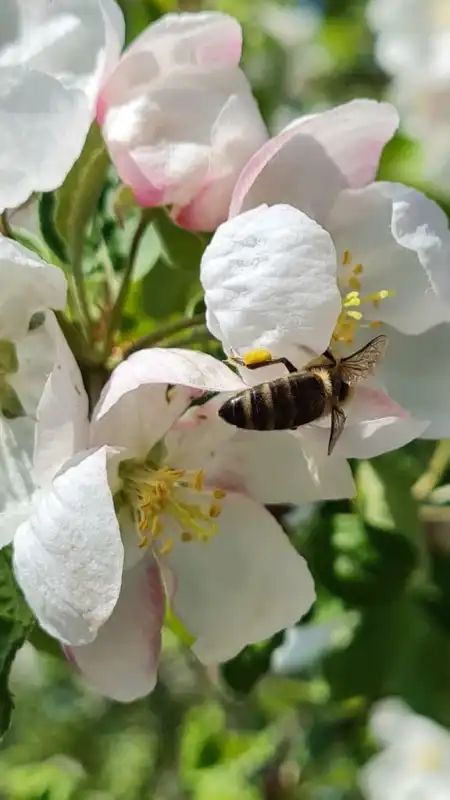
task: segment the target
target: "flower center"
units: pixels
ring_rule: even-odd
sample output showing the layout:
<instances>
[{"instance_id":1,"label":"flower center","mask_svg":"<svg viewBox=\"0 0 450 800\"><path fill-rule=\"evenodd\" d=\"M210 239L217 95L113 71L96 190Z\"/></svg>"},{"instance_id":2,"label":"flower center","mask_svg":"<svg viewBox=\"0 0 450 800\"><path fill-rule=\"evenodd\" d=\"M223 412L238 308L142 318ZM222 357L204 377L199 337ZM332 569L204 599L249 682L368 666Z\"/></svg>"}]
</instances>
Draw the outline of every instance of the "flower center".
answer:
<instances>
[{"instance_id":1,"label":"flower center","mask_svg":"<svg viewBox=\"0 0 450 800\"><path fill-rule=\"evenodd\" d=\"M180 541L185 542L197 541L206 542L217 532L216 519L220 516L221 510L220 500L225 497L226 492L217 488L204 490L204 470L188 470L174 469L168 466L157 466L151 463L124 462L119 473L123 480L122 493L127 502L131 506L138 534L140 547L153 546L161 556L168 553L173 549L174 539L166 535L165 530L170 518L177 523Z\"/></svg>"},{"instance_id":2,"label":"flower center","mask_svg":"<svg viewBox=\"0 0 450 800\"><path fill-rule=\"evenodd\" d=\"M364 295L361 294L361 284L360 277L364 270L363 264L352 265L351 252L345 249L341 264L346 268L346 279L343 283L344 291L342 301L342 309L339 315L332 337L333 342L341 342L345 344L352 344L359 326L364 323L364 306L377 309L382 301L394 295L393 291L384 289ZM378 320L372 320L365 324L370 328L378 328L382 323Z\"/></svg>"}]
</instances>

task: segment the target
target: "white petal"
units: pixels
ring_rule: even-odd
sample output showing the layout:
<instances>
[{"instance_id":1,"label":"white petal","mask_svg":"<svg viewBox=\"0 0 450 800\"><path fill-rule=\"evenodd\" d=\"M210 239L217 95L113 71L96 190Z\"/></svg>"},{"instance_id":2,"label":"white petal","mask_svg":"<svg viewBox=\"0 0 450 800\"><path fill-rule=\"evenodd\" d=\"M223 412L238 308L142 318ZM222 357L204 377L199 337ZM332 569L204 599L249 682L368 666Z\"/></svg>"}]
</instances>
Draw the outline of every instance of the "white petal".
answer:
<instances>
[{"instance_id":1,"label":"white petal","mask_svg":"<svg viewBox=\"0 0 450 800\"><path fill-rule=\"evenodd\" d=\"M450 436L450 417L449 408L450 382L450 325L444 323L418 336L406 336L390 328L385 329L389 339L389 347L384 361L380 363L376 376L382 381L390 395L414 416L419 419L428 419L431 423L422 435L426 438L437 439Z\"/></svg>"},{"instance_id":2,"label":"white petal","mask_svg":"<svg viewBox=\"0 0 450 800\"><path fill-rule=\"evenodd\" d=\"M71 655L89 683L102 694L118 701L130 702L151 692L156 684L161 641L161 632L165 608L165 595L159 569L155 560L148 557L133 569L124 572L119 599L110 617L100 629L95 640L87 645L69 648Z\"/></svg>"},{"instance_id":3,"label":"white petal","mask_svg":"<svg viewBox=\"0 0 450 800\"><path fill-rule=\"evenodd\" d=\"M36 312L51 308L56 310L64 308L66 297L67 284L63 272L58 268L43 261L34 253L17 242L0 236L0 338L14 341L23 337L27 333L31 316Z\"/></svg>"},{"instance_id":4,"label":"white petal","mask_svg":"<svg viewBox=\"0 0 450 800\"><path fill-rule=\"evenodd\" d=\"M422 435L429 425L428 420L419 420L412 417L401 409L401 414L397 404L391 404L383 392L373 392L362 388L357 390L360 402L351 401L346 408L347 421L343 431L334 448L333 455L343 458L370 458L399 448ZM308 426L304 433L324 455L327 451L330 432L330 419L325 417L322 424ZM354 415L351 406L355 402Z\"/></svg>"},{"instance_id":5,"label":"white petal","mask_svg":"<svg viewBox=\"0 0 450 800\"><path fill-rule=\"evenodd\" d=\"M20 526L15 537L14 562L16 576L27 600L42 627L51 635L68 644L84 644L94 640L99 627L110 617L119 595L123 560L123 549L112 496L108 484L107 463L108 453L106 447L68 464L65 471L56 477L50 491L41 494L29 519Z\"/></svg>"},{"instance_id":6,"label":"white petal","mask_svg":"<svg viewBox=\"0 0 450 800\"><path fill-rule=\"evenodd\" d=\"M160 440L186 408L195 394L190 390L215 391L236 391L243 387L242 381L224 364L211 356L197 351L163 348L151 348L134 354L115 369L94 411L92 425L92 440L94 444L108 443L117 446L124 446L144 455ZM175 387L167 394L168 384Z\"/></svg>"},{"instance_id":7,"label":"white petal","mask_svg":"<svg viewBox=\"0 0 450 800\"><path fill-rule=\"evenodd\" d=\"M307 116L294 121L283 131L264 145L252 158L242 172L235 188L230 208L230 217L264 202L271 204L283 202L300 209L322 224L326 222L328 213L338 193L344 188L363 186L375 177L382 148L392 136L398 124L398 116L393 106L369 100L356 100L315 115Z\"/></svg>"},{"instance_id":8,"label":"white petal","mask_svg":"<svg viewBox=\"0 0 450 800\"><path fill-rule=\"evenodd\" d=\"M34 437L34 425L30 419L23 418L7 421L0 414L0 548L12 540L19 525L29 515L31 499L34 491L34 486L31 474Z\"/></svg>"},{"instance_id":9,"label":"white petal","mask_svg":"<svg viewBox=\"0 0 450 800\"><path fill-rule=\"evenodd\" d=\"M377 319L386 322L404 333L418 334L441 322L450 320L450 277L448 267L450 259L450 235L447 218L438 205L410 187L392 183L379 182L361 190L341 193L330 219L330 228L338 253L342 257L345 250L349 250L353 264L362 263L361 295L382 290L394 291L394 296L381 301L378 307L365 306L361 309L368 320ZM342 266L340 276L344 282L346 268Z\"/></svg>"},{"instance_id":10,"label":"white petal","mask_svg":"<svg viewBox=\"0 0 450 800\"><path fill-rule=\"evenodd\" d=\"M89 427L88 418L88 398L84 388L79 368L53 314L49 312L46 317L45 327L55 349L53 369L46 383L37 412L34 459L34 476L41 487L52 479L66 461L78 452L88 448Z\"/></svg>"},{"instance_id":11,"label":"white petal","mask_svg":"<svg viewBox=\"0 0 450 800\"><path fill-rule=\"evenodd\" d=\"M311 449L307 449L307 437L301 440L288 432L272 432L239 431L219 449L214 459L206 465L205 474L209 484L221 486L234 485L240 492L248 494L258 501L265 504L299 504L328 499L335 499L354 496L355 490L351 470L345 460L334 458L323 458L319 460Z\"/></svg>"},{"instance_id":12,"label":"white petal","mask_svg":"<svg viewBox=\"0 0 450 800\"><path fill-rule=\"evenodd\" d=\"M240 353L256 348L264 348L286 356L293 345L321 352L327 347L340 309L340 301L336 284L336 255L330 236L310 218L290 206L280 205L271 207L263 206L231 219L218 228L202 259L201 278L205 291L205 301L207 308L207 322L211 332L221 340L226 350Z\"/></svg>"},{"instance_id":13,"label":"white petal","mask_svg":"<svg viewBox=\"0 0 450 800\"><path fill-rule=\"evenodd\" d=\"M33 191L49 191L59 186L80 153L93 116L96 98L102 80L118 57L123 39L123 19L118 6L111 0L62 0L50 3L45 0L34 0L32 5L25 0L12 0L0 7L0 26L3 34L0 56L1 91L0 96L0 170L2 177L0 192L0 208L13 207L25 201Z\"/></svg>"},{"instance_id":14,"label":"white petal","mask_svg":"<svg viewBox=\"0 0 450 800\"><path fill-rule=\"evenodd\" d=\"M255 502L238 495L229 495L224 500L219 532L207 543L194 542L176 544L166 560L176 577L176 586L173 602L173 610L196 640L193 650L204 663L216 663L232 658L246 645L266 638L281 629L291 625L307 612L314 599L313 582L305 562L295 551L284 532L267 511Z\"/></svg>"}]
</instances>

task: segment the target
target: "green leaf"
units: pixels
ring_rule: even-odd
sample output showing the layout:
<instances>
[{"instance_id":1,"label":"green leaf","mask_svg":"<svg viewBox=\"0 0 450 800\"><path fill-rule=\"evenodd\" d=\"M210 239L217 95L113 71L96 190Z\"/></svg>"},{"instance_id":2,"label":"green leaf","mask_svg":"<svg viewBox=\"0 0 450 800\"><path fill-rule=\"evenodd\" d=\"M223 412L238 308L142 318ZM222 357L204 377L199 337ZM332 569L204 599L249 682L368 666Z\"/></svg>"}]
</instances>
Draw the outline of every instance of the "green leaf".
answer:
<instances>
[{"instance_id":1,"label":"green leaf","mask_svg":"<svg viewBox=\"0 0 450 800\"><path fill-rule=\"evenodd\" d=\"M238 656L222 665L221 672L223 678L230 688L239 693L248 694L262 677L268 672L270 665L270 661L273 650L281 644L283 638L282 634L277 634L268 641L258 644L248 646L238 654Z\"/></svg>"},{"instance_id":2,"label":"green leaf","mask_svg":"<svg viewBox=\"0 0 450 800\"><path fill-rule=\"evenodd\" d=\"M13 706L13 701L8 687L9 673L15 654L22 645L33 623L31 614L14 580L11 564L11 548L5 548L0 551L0 739L9 728Z\"/></svg>"},{"instance_id":3,"label":"green leaf","mask_svg":"<svg viewBox=\"0 0 450 800\"><path fill-rule=\"evenodd\" d=\"M87 226L96 209L104 183L109 162L109 158L98 125L94 122L89 131L82 153L67 176L62 187L53 193L42 194L39 207L39 215L41 230L46 242L61 261L74 265L79 265L82 258Z\"/></svg>"},{"instance_id":4,"label":"green leaf","mask_svg":"<svg viewBox=\"0 0 450 800\"><path fill-rule=\"evenodd\" d=\"M180 267L181 269L191 271L198 274L199 270L200 261L203 254L204 246L200 237L196 234L185 230L174 224L167 214L164 209L158 209L155 214L154 225L159 236L167 259L174 267Z\"/></svg>"},{"instance_id":5,"label":"green leaf","mask_svg":"<svg viewBox=\"0 0 450 800\"><path fill-rule=\"evenodd\" d=\"M145 314L154 319L159 320L165 319L176 312L184 310L192 293L197 289L197 283L194 277L187 272L173 267L160 257L144 278L142 282L142 307Z\"/></svg>"},{"instance_id":6,"label":"green leaf","mask_svg":"<svg viewBox=\"0 0 450 800\"><path fill-rule=\"evenodd\" d=\"M329 506L324 506L317 514L311 524L307 553L308 563L317 582L349 605L359 608L379 603L380 599L391 599L401 594L416 564L415 551L403 535L396 530L383 530L367 524L358 516L348 513L334 514Z\"/></svg>"}]
</instances>

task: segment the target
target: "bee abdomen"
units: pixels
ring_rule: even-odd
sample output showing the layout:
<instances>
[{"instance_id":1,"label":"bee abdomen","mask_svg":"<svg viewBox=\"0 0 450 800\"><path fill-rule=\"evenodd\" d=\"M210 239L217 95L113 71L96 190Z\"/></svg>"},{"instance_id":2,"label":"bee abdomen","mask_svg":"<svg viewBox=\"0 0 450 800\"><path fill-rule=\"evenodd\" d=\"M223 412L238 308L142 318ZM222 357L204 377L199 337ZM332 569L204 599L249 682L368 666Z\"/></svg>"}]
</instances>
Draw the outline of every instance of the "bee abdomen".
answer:
<instances>
[{"instance_id":1,"label":"bee abdomen","mask_svg":"<svg viewBox=\"0 0 450 800\"><path fill-rule=\"evenodd\" d=\"M219 415L227 422L239 428L259 430L273 430L275 426L275 417L272 396L271 384L267 382L248 389L242 392L225 402L219 410Z\"/></svg>"}]
</instances>

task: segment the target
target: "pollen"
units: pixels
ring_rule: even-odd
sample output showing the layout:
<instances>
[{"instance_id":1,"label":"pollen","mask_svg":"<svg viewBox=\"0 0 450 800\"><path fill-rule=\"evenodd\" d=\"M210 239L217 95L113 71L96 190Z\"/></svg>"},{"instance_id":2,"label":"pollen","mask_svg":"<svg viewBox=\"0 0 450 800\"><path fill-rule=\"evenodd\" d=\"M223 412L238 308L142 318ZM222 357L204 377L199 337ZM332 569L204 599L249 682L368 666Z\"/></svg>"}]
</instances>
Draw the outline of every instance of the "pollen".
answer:
<instances>
[{"instance_id":1,"label":"pollen","mask_svg":"<svg viewBox=\"0 0 450 800\"><path fill-rule=\"evenodd\" d=\"M265 349L255 349L247 353L242 357L242 361L245 366L255 364L261 362L270 362L272 359L272 355L269 350Z\"/></svg>"},{"instance_id":2,"label":"pollen","mask_svg":"<svg viewBox=\"0 0 450 800\"><path fill-rule=\"evenodd\" d=\"M131 461L121 464L120 476L123 480L121 495L132 512L139 541L137 545L141 548L152 547L157 554L162 556L170 553L177 539L181 542L208 542L217 531L216 519L220 516L222 510L221 501L227 494L223 489L205 487L205 477L203 469L194 470L174 469L169 466ZM166 535L170 526L170 536Z\"/></svg>"},{"instance_id":3,"label":"pollen","mask_svg":"<svg viewBox=\"0 0 450 800\"><path fill-rule=\"evenodd\" d=\"M361 277L365 271L362 262L352 266L352 259L350 251L346 249L341 260L342 265L345 269L345 278L341 283L341 287L344 291L341 310L332 337L332 341L352 345L359 326L363 325L370 328L378 328L382 323L378 320L372 320L365 322L364 310L370 307L378 309L383 301L393 296L394 292L390 290L384 289L364 295L361 292Z\"/></svg>"}]
</instances>

